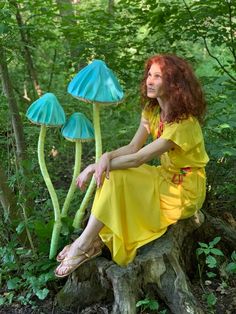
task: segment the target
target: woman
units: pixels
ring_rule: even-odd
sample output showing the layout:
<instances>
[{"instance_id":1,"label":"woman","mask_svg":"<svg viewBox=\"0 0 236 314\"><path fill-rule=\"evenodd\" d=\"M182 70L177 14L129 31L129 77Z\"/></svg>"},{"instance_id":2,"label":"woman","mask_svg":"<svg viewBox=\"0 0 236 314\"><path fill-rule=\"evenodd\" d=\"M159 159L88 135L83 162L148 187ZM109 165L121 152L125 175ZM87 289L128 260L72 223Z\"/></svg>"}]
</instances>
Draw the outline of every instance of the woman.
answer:
<instances>
[{"instance_id":1,"label":"woman","mask_svg":"<svg viewBox=\"0 0 236 314\"><path fill-rule=\"evenodd\" d=\"M111 252L112 258L118 265L126 265L134 260L138 248L158 238L166 232L168 226L179 220L192 216L203 204L205 197L205 186L206 180L204 168L208 161L200 125L205 111L205 102L201 88L189 64L183 59L173 55L156 55L146 61L144 77L141 87L143 104L143 109L139 127L130 144L113 151L104 153L97 164L90 164L77 178L77 186L83 190L93 174L98 187L88 224L79 238L64 248L57 258L61 263L55 271L56 276L61 277L67 276L83 263L101 253L101 240L107 245ZM161 166L150 166L145 163L156 157L160 157ZM143 147L150 133L153 138L153 142Z\"/></svg>"}]
</instances>

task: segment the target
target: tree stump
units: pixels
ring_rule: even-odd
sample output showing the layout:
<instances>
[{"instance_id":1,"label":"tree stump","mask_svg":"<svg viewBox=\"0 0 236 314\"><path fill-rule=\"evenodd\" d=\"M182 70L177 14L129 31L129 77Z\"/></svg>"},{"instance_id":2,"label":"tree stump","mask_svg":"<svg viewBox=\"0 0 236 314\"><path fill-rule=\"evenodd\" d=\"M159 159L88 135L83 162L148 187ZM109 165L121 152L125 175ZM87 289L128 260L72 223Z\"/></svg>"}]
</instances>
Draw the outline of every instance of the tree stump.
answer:
<instances>
[{"instance_id":1,"label":"tree stump","mask_svg":"<svg viewBox=\"0 0 236 314\"><path fill-rule=\"evenodd\" d=\"M112 314L133 314L137 313L136 304L138 300L143 299L148 295L160 297L166 304L173 314L203 314L203 311L192 294L188 278L185 273L185 267L183 261L184 252L182 251L182 247L184 240L186 245L186 239L191 237L194 231L201 226L204 220L203 214L199 211L196 215L188 219L180 221L169 228L165 235L139 249L139 251L134 261L125 267L121 267L110 260L103 257L99 257L84 264L69 277L65 285L57 296L57 301L60 307L72 309L76 311L80 310L91 304L100 302L103 303L113 303L112 310Z\"/></svg>"}]
</instances>

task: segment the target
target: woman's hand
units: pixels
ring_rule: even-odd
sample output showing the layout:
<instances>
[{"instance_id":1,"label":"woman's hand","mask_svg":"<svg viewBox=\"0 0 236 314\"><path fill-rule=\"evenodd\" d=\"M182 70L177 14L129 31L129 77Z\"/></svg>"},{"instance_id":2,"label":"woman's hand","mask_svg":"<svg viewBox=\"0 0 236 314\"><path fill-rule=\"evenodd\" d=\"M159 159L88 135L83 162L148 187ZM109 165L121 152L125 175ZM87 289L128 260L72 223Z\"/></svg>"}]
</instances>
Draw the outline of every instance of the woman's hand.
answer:
<instances>
[{"instance_id":1,"label":"woman's hand","mask_svg":"<svg viewBox=\"0 0 236 314\"><path fill-rule=\"evenodd\" d=\"M105 172L105 176L108 180L109 179L110 163L110 158L109 153L104 153L96 164L95 167L95 171L94 176L97 186L97 187L101 187L101 186L103 182L104 176L103 176Z\"/></svg>"},{"instance_id":2,"label":"woman's hand","mask_svg":"<svg viewBox=\"0 0 236 314\"><path fill-rule=\"evenodd\" d=\"M81 191L84 191L86 189L87 183L92 176L95 171L95 164L91 164L85 168L76 179L76 183L77 187L81 189Z\"/></svg>"}]
</instances>

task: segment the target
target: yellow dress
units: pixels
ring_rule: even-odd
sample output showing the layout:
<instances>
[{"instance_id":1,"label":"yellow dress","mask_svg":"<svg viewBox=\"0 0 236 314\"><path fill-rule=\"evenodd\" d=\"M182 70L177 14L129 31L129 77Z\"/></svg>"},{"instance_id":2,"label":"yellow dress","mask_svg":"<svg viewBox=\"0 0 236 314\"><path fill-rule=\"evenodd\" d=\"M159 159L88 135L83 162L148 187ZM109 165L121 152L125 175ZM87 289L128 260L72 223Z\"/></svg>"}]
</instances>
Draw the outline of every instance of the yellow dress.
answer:
<instances>
[{"instance_id":1,"label":"yellow dress","mask_svg":"<svg viewBox=\"0 0 236 314\"><path fill-rule=\"evenodd\" d=\"M206 179L204 167L209 160L205 150L201 128L196 118L190 117L177 123L165 123L161 125L159 112L143 110L142 115L142 120L144 125L151 134L154 140L158 137L173 141L179 146L161 155L161 166L151 166L145 164L137 168L131 168L123 170L117 170L111 171L109 180L105 179L102 187L97 190L92 209L92 214L105 225L100 232L100 236L103 241L108 247L115 262L120 265L126 265L134 260L138 248L158 238L166 232L168 226L174 223L178 220L190 217L201 207L205 199Z\"/></svg>"}]
</instances>

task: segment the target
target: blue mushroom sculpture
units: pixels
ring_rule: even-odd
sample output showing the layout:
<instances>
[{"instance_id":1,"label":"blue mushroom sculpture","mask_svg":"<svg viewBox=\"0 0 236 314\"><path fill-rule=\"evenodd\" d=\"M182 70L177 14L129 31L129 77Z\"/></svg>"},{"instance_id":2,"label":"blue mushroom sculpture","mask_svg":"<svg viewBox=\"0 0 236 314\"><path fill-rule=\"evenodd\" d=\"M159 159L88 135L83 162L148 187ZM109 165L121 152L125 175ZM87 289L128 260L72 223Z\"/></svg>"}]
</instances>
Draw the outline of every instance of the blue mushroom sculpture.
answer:
<instances>
[{"instance_id":1,"label":"blue mushroom sculpture","mask_svg":"<svg viewBox=\"0 0 236 314\"><path fill-rule=\"evenodd\" d=\"M101 104L106 105L113 104L117 104L123 101L124 95L123 91L117 79L112 70L108 68L104 61L100 60L95 60L92 62L77 73L77 74L68 85L68 91L72 96L85 102L93 104L93 122L95 134L96 156L96 160L97 162L102 153L102 144L100 124L100 113L99 113ZM79 211L83 212L86 205L88 201L92 195L95 188L95 181L96 180L92 179L85 196L81 204ZM76 229L78 227L78 223L74 221L73 225Z\"/></svg>"},{"instance_id":2,"label":"blue mushroom sculpture","mask_svg":"<svg viewBox=\"0 0 236 314\"><path fill-rule=\"evenodd\" d=\"M66 217L68 209L74 194L76 187L76 179L80 172L81 165L82 143L83 142L94 140L94 131L92 123L89 121L83 113L76 112L69 118L63 127L61 133L66 139L70 141L75 142L75 162L73 176L70 187L61 212L61 217Z\"/></svg>"},{"instance_id":3,"label":"blue mushroom sculpture","mask_svg":"<svg viewBox=\"0 0 236 314\"><path fill-rule=\"evenodd\" d=\"M57 196L49 175L46 165L45 161L44 148L45 139L47 127L57 126L58 127L62 126L65 122L65 114L63 109L56 97L53 93L47 93L31 104L31 105L28 109L26 115L29 120L33 123L41 126L38 142L38 157L40 169L51 198L53 206L55 220L52 235L49 257L51 259L56 255L59 237L58 236L58 232L61 228L60 208Z\"/></svg>"}]
</instances>

